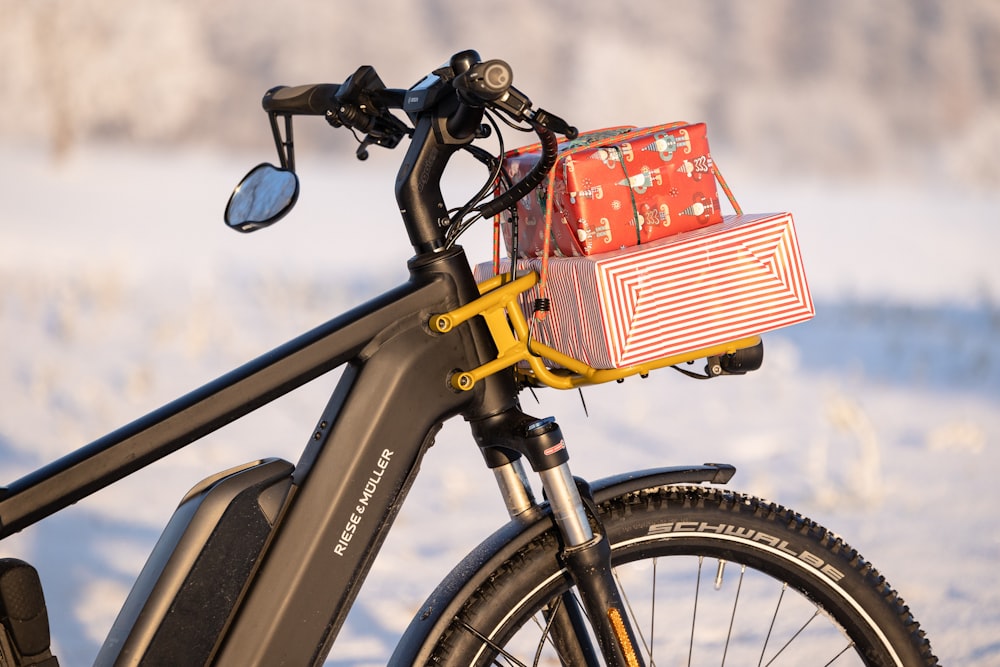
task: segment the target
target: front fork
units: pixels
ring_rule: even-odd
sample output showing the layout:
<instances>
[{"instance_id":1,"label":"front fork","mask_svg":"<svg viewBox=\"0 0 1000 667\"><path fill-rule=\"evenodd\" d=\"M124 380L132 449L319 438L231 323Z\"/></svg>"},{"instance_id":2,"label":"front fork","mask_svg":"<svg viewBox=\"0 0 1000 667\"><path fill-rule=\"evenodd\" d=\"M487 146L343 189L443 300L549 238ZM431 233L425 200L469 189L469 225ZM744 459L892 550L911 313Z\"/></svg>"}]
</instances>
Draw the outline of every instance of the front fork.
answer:
<instances>
[{"instance_id":1,"label":"front fork","mask_svg":"<svg viewBox=\"0 0 1000 667\"><path fill-rule=\"evenodd\" d=\"M564 665L599 665L598 654L590 640L587 617L606 664L625 667L640 667L643 663L623 600L612 573L610 543L597 512L589 510L594 506L588 487L574 478L569 469L565 440L553 418L538 420L512 409L495 417L473 424L473 432L494 472L509 513L513 517L534 506L535 502L519 455L523 455L540 477L553 518L562 539L560 559L577 588L582 609L571 591L551 601L543 612L550 637Z\"/></svg>"}]
</instances>

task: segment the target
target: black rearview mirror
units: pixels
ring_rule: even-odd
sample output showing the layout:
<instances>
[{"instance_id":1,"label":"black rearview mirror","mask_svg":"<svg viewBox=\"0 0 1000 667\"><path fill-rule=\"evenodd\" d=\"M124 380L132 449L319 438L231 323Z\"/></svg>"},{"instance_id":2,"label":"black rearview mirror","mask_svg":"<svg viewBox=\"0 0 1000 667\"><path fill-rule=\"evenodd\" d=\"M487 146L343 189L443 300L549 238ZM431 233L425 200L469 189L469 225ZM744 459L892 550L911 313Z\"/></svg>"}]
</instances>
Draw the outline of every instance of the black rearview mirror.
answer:
<instances>
[{"instance_id":1,"label":"black rearview mirror","mask_svg":"<svg viewBox=\"0 0 1000 667\"><path fill-rule=\"evenodd\" d=\"M250 171L235 188L230 198L225 211L225 221L228 226L242 232L250 232L267 226L282 218L296 202L299 190L298 179L294 172L265 163L259 165Z\"/></svg>"}]
</instances>

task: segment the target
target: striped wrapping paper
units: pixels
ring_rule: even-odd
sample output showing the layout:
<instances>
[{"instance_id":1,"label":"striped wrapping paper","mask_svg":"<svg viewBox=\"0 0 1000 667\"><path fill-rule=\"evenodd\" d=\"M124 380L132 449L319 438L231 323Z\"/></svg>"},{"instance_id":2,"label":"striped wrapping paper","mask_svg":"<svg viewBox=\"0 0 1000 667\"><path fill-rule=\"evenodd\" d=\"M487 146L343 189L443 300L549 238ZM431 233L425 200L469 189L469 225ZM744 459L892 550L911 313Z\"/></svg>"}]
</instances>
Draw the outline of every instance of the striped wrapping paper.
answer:
<instances>
[{"instance_id":1,"label":"striped wrapping paper","mask_svg":"<svg viewBox=\"0 0 1000 667\"><path fill-rule=\"evenodd\" d=\"M540 341L595 368L622 368L762 333L810 319L815 313L804 272L791 213L729 215L721 224L606 254L568 258L549 258L547 288L552 310L543 322L530 318L530 307L537 295L537 287L521 296L531 323L531 335ZM541 271L541 259L518 260L518 269ZM476 267L477 279L483 280L493 275L491 262Z\"/></svg>"}]
</instances>

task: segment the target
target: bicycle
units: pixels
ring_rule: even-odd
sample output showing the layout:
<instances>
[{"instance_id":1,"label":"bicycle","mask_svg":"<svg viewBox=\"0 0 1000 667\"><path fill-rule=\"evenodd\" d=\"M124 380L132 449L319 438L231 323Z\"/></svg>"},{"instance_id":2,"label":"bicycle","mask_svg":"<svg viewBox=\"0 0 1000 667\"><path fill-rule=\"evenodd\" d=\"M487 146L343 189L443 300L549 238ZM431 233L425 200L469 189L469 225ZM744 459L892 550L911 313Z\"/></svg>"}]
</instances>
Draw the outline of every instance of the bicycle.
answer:
<instances>
[{"instance_id":1,"label":"bicycle","mask_svg":"<svg viewBox=\"0 0 1000 667\"><path fill-rule=\"evenodd\" d=\"M474 222L502 213L538 186L557 159L556 133L573 138L576 130L513 87L510 66L465 50L408 89L386 88L372 67L361 67L343 83L271 88L263 97L281 167L263 164L251 170L233 193L226 211L227 225L249 233L286 216L298 197L291 119L308 114L360 134L359 159L371 145L392 148L411 140L396 182L396 198L412 248L409 280L202 387L3 488L0 494L0 537L7 537L336 368L344 370L297 463L271 457L213 475L196 485L181 501L132 589L97 658L97 664L320 664L325 658L443 420L462 416L494 477L511 520L476 547L421 605L391 658L391 665L563 664L654 665L713 652L716 663L937 665L928 640L901 599L871 565L836 535L789 509L724 488L736 469L724 463L654 468L587 482L571 475L567 444L555 419L531 417L520 409L519 392L543 385L565 388L616 380L708 356L724 373L740 374L759 366L757 338L641 366L600 371L560 358L561 370L543 363L544 346L529 338L517 298L536 283L538 275L505 276L478 285L457 237ZM9 665L52 665L45 601L37 574L27 562L0 560L0 650ZM500 162L473 142L501 132L496 118L539 135L544 156L523 179L495 195ZM458 150L469 150L489 166L488 182L465 206L448 210L439 186L446 167ZM541 478L545 499L536 501L524 462ZM684 622L661 623L677 611L690 614Z\"/></svg>"}]
</instances>

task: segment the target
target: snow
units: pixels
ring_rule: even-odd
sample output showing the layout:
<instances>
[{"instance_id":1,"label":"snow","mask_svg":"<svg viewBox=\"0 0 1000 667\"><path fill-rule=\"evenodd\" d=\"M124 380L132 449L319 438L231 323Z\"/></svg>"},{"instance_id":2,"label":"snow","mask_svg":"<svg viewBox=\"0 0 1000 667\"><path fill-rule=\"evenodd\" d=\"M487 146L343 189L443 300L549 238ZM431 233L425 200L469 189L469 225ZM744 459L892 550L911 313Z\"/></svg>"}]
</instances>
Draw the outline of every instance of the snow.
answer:
<instances>
[{"instance_id":1,"label":"snow","mask_svg":"<svg viewBox=\"0 0 1000 667\"><path fill-rule=\"evenodd\" d=\"M588 419L576 394L542 391L524 407L538 415L556 414L567 436L576 473L595 478L635 468L713 460L732 462L740 470L730 486L780 501L844 535L898 587L946 663L1000 666L1000 590L993 570L1000 559L1000 527L991 490L1000 437L1000 266L992 256L1000 196L953 186L852 181L830 183L778 180L714 151L746 211L794 211L818 314L812 322L767 335L765 368L747 377L694 382L669 371L586 392ZM233 184L266 156L86 147L57 164L30 147L7 144L0 169L0 469L6 482L77 448L402 280L410 252L392 201L393 154L374 151L366 164L301 152L302 193L296 211L270 229L243 236L224 228L220 214ZM157 464L4 541L3 553L29 559L40 571L49 603L56 653L66 666L91 662L146 556L181 496L200 479L227 467L270 454L295 461L335 380L326 376ZM330 657L331 665L382 665L415 608L463 554L506 518L502 505L461 422L443 429ZM475 180L462 169L448 190L471 192ZM467 245L476 259L489 256L483 231Z\"/></svg>"}]
</instances>

